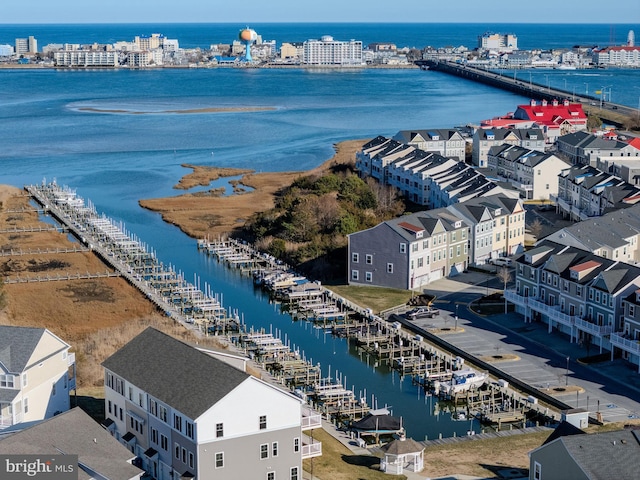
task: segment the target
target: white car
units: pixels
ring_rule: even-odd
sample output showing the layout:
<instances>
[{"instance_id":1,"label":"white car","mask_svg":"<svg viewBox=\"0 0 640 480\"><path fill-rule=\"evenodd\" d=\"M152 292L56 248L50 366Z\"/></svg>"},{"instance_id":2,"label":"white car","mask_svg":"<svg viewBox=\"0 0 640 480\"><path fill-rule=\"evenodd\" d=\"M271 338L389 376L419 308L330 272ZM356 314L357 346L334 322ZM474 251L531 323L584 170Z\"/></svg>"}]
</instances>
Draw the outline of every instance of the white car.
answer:
<instances>
[{"instance_id":1,"label":"white car","mask_svg":"<svg viewBox=\"0 0 640 480\"><path fill-rule=\"evenodd\" d=\"M504 258L500 257L498 258L492 259L491 258L490 263L496 266L504 266L508 267L512 266L513 261L509 258Z\"/></svg>"}]
</instances>

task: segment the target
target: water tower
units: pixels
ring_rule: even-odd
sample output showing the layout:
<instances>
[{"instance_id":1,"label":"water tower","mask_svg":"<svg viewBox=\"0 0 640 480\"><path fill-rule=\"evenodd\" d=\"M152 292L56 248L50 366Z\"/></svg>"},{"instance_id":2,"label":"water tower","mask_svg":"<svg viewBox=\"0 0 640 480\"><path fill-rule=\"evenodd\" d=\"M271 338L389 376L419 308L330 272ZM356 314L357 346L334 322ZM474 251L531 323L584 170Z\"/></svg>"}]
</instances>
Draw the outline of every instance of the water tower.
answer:
<instances>
[{"instance_id":1,"label":"water tower","mask_svg":"<svg viewBox=\"0 0 640 480\"><path fill-rule=\"evenodd\" d=\"M246 48L245 53L245 60L248 62L252 62L251 51L251 46L257 39L257 34L254 30L247 27L239 31L239 40L245 43Z\"/></svg>"}]
</instances>

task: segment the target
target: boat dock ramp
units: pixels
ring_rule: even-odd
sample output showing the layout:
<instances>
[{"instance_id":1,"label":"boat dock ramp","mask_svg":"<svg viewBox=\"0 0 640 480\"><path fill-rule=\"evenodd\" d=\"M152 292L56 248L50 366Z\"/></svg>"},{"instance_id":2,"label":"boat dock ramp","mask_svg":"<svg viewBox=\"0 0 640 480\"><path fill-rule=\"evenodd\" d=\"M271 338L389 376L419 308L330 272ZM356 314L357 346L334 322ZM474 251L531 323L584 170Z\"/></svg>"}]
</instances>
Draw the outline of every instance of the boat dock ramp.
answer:
<instances>
[{"instance_id":1,"label":"boat dock ramp","mask_svg":"<svg viewBox=\"0 0 640 480\"><path fill-rule=\"evenodd\" d=\"M94 252L108 265L149 298L157 307L176 320L201 334L234 332L240 330L240 321L237 315L227 311L222 305L219 298L210 292L206 285L204 292L185 280L183 275L172 268L162 264L148 246L127 232L122 225L103 215L98 214L94 206L77 195L75 191L67 187L58 185L53 182L27 186L24 189L42 206L42 210L50 214L63 226L62 230L70 232L88 249ZM70 279L77 278L72 274ZM76 277L84 278L83 274Z\"/></svg>"}]
</instances>

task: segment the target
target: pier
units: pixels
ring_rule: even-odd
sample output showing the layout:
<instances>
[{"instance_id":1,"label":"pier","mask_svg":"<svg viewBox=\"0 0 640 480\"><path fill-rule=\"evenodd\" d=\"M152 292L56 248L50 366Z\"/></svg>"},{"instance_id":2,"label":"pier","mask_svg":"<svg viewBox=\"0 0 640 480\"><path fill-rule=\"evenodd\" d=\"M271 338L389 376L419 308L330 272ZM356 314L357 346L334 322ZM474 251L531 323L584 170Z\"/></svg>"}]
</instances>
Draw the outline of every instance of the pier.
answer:
<instances>
[{"instance_id":1,"label":"pier","mask_svg":"<svg viewBox=\"0 0 640 480\"><path fill-rule=\"evenodd\" d=\"M101 258L115 272L59 275L55 276L40 276L32 278L16 278L10 280L17 282L67 280L121 276L138 289L163 312L199 334L224 333L237 331L241 328L239 318L226 310L216 296L207 291L203 292L185 280L182 275L158 261L154 254L147 246L125 231L123 225L117 223L103 215L99 215L91 203L87 203L70 188L58 186L55 182L43 184L26 186L25 190L42 206L42 210L53 216L63 227L59 228L53 227L46 230L66 231L74 235L84 247L80 250L91 250Z\"/></svg>"},{"instance_id":2,"label":"pier","mask_svg":"<svg viewBox=\"0 0 640 480\"><path fill-rule=\"evenodd\" d=\"M202 240L198 241L198 249L215 257L229 268L238 268L231 259L242 258L245 263L253 266L254 283L268 290L273 298L281 302L283 310L288 311L294 319L305 320L333 334L347 337L361 352L389 365L401 375L411 377L413 383L455 405L465 405L465 416L477 418L493 428L501 429L504 425L525 424L528 419L534 418L543 422L558 420L559 414L537 404L536 398L523 396L510 388L507 381L486 381L471 388L450 393L438 388L442 383L451 381L453 374L466 366L461 355L448 352L424 341L424 336L411 331L405 322L389 322L335 294L318 283L309 280L278 260L255 249L251 245L232 239L212 241ZM241 341L243 347L273 375L292 388L299 388L317 409L333 419L338 419L345 415L349 418L356 418L364 408L360 400L355 400L353 393L340 383L316 383L320 372L311 370L312 364L299 363L298 357L272 355L267 346L279 353L282 343L262 331L258 337L244 337Z\"/></svg>"}]
</instances>

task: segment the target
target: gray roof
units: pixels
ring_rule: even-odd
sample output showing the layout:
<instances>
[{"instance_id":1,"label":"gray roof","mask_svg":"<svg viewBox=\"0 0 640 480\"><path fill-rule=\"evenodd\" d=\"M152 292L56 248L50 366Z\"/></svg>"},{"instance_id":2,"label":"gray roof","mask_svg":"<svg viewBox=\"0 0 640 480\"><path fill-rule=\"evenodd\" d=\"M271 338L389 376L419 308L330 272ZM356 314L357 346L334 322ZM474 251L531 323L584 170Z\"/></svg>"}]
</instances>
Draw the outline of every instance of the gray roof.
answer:
<instances>
[{"instance_id":1,"label":"gray roof","mask_svg":"<svg viewBox=\"0 0 640 480\"><path fill-rule=\"evenodd\" d=\"M24 371L28 362L39 342L45 332L45 328L36 328L9 326L0 326L0 362L8 372L17 373Z\"/></svg>"},{"instance_id":2,"label":"gray roof","mask_svg":"<svg viewBox=\"0 0 640 480\"><path fill-rule=\"evenodd\" d=\"M381 447L382 451L388 454L395 455L403 455L422 452L425 448L424 445L410 438L405 439L396 439Z\"/></svg>"},{"instance_id":3,"label":"gray roof","mask_svg":"<svg viewBox=\"0 0 640 480\"><path fill-rule=\"evenodd\" d=\"M79 408L75 408L18 432L7 436L0 439L0 454L69 454L78 455L78 460L81 465L85 465L106 478L124 480L134 478L144 472L128 462L135 456L114 438L110 434L83 411ZM80 469L78 479L83 480L95 477Z\"/></svg>"},{"instance_id":4,"label":"gray roof","mask_svg":"<svg viewBox=\"0 0 640 480\"><path fill-rule=\"evenodd\" d=\"M640 439L638 430L623 430L611 432L585 435L574 435L561 437L542 448L547 448L557 442L561 443L575 462L585 473L588 478L595 479L626 479L637 478L640 467Z\"/></svg>"},{"instance_id":5,"label":"gray roof","mask_svg":"<svg viewBox=\"0 0 640 480\"><path fill-rule=\"evenodd\" d=\"M105 368L194 420L247 379L249 375L156 329L149 327L102 363Z\"/></svg>"}]
</instances>

